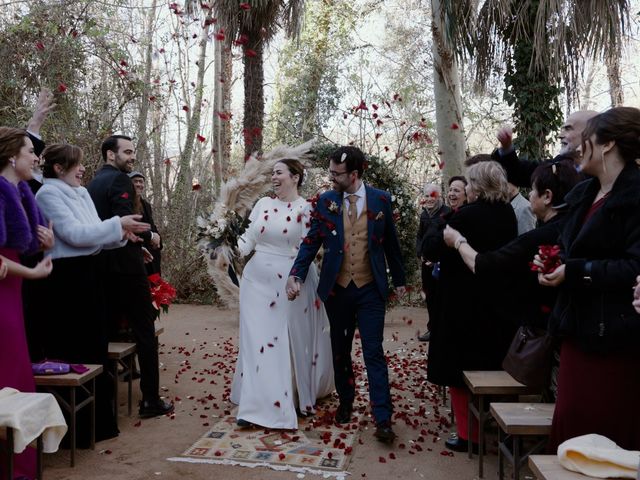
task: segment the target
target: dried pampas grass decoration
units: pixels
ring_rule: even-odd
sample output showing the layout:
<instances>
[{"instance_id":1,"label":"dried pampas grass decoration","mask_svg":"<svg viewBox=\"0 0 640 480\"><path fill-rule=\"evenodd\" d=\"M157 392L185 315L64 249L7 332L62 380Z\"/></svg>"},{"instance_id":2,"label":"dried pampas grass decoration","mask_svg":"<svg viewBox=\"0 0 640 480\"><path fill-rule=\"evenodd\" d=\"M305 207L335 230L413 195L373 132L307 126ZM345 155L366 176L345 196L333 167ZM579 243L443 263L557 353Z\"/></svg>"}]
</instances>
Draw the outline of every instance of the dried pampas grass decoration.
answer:
<instances>
[{"instance_id":1,"label":"dried pampas grass decoration","mask_svg":"<svg viewBox=\"0 0 640 480\"><path fill-rule=\"evenodd\" d=\"M231 266L235 272L240 272L241 261L236 250L238 234L245 230L241 220L248 216L254 204L270 190L270 178L273 167L279 160L292 159L300 161L306 168L310 165L313 140L295 147L279 146L259 158L255 152L245 164L244 168L238 177L231 179L221 187L220 194L213 207L212 213L206 218L198 218L198 226L201 232L199 245L207 260L207 269L222 303L227 307L237 305L239 298L239 289L228 274Z\"/></svg>"}]
</instances>

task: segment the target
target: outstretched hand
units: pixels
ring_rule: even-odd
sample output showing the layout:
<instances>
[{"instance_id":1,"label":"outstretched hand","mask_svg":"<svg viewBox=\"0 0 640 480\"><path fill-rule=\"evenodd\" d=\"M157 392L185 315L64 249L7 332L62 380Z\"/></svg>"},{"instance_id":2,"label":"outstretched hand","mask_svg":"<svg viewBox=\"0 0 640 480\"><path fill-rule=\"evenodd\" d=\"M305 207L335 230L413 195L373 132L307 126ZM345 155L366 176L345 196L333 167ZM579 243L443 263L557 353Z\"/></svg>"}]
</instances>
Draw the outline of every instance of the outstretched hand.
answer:
<instances>
[{"instance_id":1,"label":"outstretched hand","mask_svg":"<svg viewBox=\"0 0 640 480\"><path fill-rule=\"evenodd\" d=\"M150 230L151 226L149 223L145 223L140 221L142 219L142 215L138 214L134 214L132 215L127 215L120 218L121 224L123 230L136 233L141 233Z\"/></svg>"},{"instance_id":2,"label":"outstretched hand","mask_svg":"<svg viewBox=\"0 0 640 480\"><path fill-rule=\"evenodd\" d=\"M497 131L496 136L501 145L502 149L506 150L510 148L512 144L513 132L511 126L503 126Z\"/></svg>"},{"instance_id":3,"label":"outstretched hand","mask_svg":"<svg viewBox=\"0 0 640 480\"><path fill-rule=\"evenodd\" d=\"M53 93L48 88L42 88L38 97L35 110L27 126L27 130L37 135L40 135L40 129L49 112L57 106L53 101Z\"/></svg>"}]
</instances>

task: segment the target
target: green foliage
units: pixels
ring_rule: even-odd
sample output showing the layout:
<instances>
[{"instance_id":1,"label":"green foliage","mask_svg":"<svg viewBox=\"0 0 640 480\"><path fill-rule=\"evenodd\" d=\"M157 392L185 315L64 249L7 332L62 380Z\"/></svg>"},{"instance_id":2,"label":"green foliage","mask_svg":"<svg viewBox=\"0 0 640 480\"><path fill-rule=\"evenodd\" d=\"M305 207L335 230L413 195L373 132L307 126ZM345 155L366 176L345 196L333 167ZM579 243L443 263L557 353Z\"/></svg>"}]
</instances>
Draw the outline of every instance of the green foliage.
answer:
<instances>
[{"instance_id":1,"label":"green foliage","mask_svg":"<svg viewBox=\"0 0 640 480\"><path fill-rule=\"evenodd\" d=\"M46 2L35 1L22 8L21 15L0 15L0 57L5 63L5 68L0 69L0 125L24 126L30 117L39 91L46 87L55 93L56 108L43 127L42 135L49 142L69 142L84 148L89 179L99 163L98 149L101 139L113 130L114 124L130 101L140 94L142 82L136 77L134 68L128 66L128 54L117 45L115 36L110 34L108 26L100 23L105 8L77 3L66 4L65 8Z\"/></svg>"},{"instance_id":2,"label":"green foliage","mask_svg":"<svg viewBox=\"0 0 640 480\"><path fill-rule=\"evenodd\" d=\"M343 1L327 0L306 3L304 26L298 39L288 41L280 53L275 97L267 134L271 143L297 144L317 136L337 110L341 95L337 85L341 64L348 52L351 27L355 14L352 4Z\"/></svg>"},{"instance_id":3,"label":"green foliage","mask_svg":"<svg viewBox=\"0 0 640 480\"><path fill-rule=\"evenodd\" d=\"M511 57L508 61L504 79L505 83L504 98L507 103L514 108L515 130L517 137L514 143L519 150L521 156L540 160L546 158L549 152L547 148L549 136L558 131L562 123L563 116L558 99L562 90L558 82L552 83L548 70L539 69L532 72L530 68L534 52L532 31L530 36L520 39L513 47ZM528 11L531 22L523 22L530 26L534 24L538 2L533 1Z\"/></svg>"}]
</instances>

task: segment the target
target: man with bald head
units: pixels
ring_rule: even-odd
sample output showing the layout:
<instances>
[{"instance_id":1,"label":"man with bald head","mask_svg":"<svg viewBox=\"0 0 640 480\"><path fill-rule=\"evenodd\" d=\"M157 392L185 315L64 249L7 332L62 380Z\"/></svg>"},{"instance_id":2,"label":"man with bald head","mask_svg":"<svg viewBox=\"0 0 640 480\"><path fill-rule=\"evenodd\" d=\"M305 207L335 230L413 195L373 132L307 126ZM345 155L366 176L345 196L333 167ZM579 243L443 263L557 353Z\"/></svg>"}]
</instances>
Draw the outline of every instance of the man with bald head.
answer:
<instances>
[{"instance_id":1,"label":"man with bald head","mask_svg":"<svg viewBox=\"0 0 640 480\"><path fill-rule=\"evenodd\" d=\"M510 127L503 127L496 133L501 146L493 152L492 159L498 161L505 169L509 178L509 182L519 187L531 188L531 174L540 165L540 161L523 160L518 158L512 143L512 131ZM568 116L561 128L559 136L561 145L560 153L551 161L571 160L577 163L576 149L581 145L583 132L588 121L599 113L592 110L583 110L575 112Z\"/></svg>"}]
</instances>

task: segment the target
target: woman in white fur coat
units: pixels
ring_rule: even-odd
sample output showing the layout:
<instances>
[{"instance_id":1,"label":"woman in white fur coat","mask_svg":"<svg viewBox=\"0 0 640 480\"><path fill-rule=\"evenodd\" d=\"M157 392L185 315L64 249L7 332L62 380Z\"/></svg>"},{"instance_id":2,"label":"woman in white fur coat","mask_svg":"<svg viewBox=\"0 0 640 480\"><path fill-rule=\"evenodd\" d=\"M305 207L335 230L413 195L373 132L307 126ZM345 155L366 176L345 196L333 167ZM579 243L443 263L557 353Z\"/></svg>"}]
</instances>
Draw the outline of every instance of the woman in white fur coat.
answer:
<instances>
[{"instance_id":1,"label":"woman in white fur coat","mask_svg":"<svg viewBox=\"0 0 640 480\"><path fill-rule=\"evenodd\" d=\"M47 147L42 155L44 160L43 170L44 184L36 195L37 203L47 220L52 221L55 238L55 247L50 251L53 261L53 271L44 288L45 298L40 300L48 306L49 314L47 318L42 318L39 326L44 332L44 351L47 358L61 360L71 363L102 364L106 370L96 381L96 441L111 438L118 434L112 402L112 384L107 373L108 333L104 306L106 301L97 263L101 257L97 255L103 248L117 248L129 240L135 240L135 234L149 229L150 225L138 221L141 215L133 215L100 220L90 195L81 184L84 171L82 150L77 146L65 144L55 144ZM79 417L86 409L79 412L77 442L79 446L89 446L89 418Z\"/></svg>"}]
</instances>

